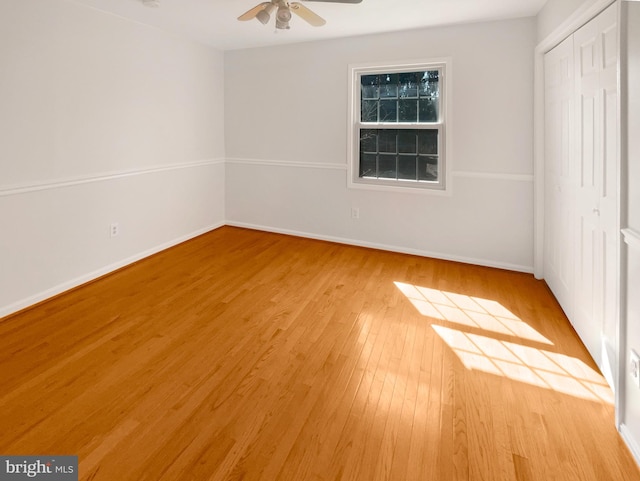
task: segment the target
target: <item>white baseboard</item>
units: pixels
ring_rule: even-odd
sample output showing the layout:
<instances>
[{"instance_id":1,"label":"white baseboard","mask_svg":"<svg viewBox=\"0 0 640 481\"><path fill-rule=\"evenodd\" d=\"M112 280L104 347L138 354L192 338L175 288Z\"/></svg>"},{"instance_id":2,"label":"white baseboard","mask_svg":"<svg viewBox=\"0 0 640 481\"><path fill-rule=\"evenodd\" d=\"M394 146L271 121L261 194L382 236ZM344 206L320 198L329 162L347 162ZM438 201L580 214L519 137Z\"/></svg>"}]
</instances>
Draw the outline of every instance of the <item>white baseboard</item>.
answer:
<instances>
[{"instance_id":1,"label":"white baseboard","mask_svg":"<svg viewBox=\"0 0 640 481\"><path fill-rule=\"evenodd\" d=\"M171 240L144 251L71 280L63 283L7 306L0 307L0 319L14 313L55 296L105 275L145 258L203 234L224 226L225 222L217 223Z\"/></svg>"},{"instance_id":2,"label":"white baseboard","mask_svg":"<svg viewBox=\"0 0 640 481\"><path fill-rule=\"evenodd\" d=\"M414 255L489 267L528 273L532 273L532 267L473 258L448 255L436 252L426 251L359 240L318 234L287 229L282 229L256 224L228 221L211 225L139 253L94 271L58 285L9 305L0 307L0 318L2 318L86 283L159 252L198 236L226 225L268 232L283 234L356 246Z\"/></svg>"},{"instance_id":3,"label":"white baseboard","mask_svg":"<svg viewBox=\"0 0 640 481\"><path fill-rule=\"evenodd\" d=\"M455 256L434 252L376 243L353 239L318 234L287 229L274 228L274 227L255 224L231 221L227 221L226 225L294 236L326 241L355 246L364 247L419 256L483 266L527 273L533 273L533 268L529 266L498 262L482 259Z\"/></svg>"},{"instance_id":4,"label":"white baseboard","mask_svg":"<svg viewBox=\"0 0 640 481\"><path fill-rule=\"evenodd\" d=\"M640 466L640 443L636 440L626 424L622 423L620 427L620 433L622 437L632 454L635 459L637 464Z\"/></svg>"}]
</instances>

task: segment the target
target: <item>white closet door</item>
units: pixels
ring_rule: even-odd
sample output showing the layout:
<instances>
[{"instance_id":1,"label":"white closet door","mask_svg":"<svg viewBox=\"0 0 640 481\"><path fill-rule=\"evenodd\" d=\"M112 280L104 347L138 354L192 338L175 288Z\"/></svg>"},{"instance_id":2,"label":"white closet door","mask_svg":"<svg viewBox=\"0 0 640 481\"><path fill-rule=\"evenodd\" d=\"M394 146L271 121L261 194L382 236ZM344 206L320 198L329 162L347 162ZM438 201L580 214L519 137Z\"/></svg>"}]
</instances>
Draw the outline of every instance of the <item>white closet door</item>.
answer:
<instances>
[{"instance_id":1,"label":"white closet door","mask_svg":"<svg viewBox=\"0 0 640 481\"><path fill-rule=\"evenodd\" d=\"M570 37L545 55L545 223L544 266L545 280L569 318L573 316L574 271L575 267L573 254L574 244L576 171L572 128L574 124L574 56L573 37Z\"/></svg>"},{"instance_id":2,"label":"white closet door","mask_svg":"<svg viewBox=\"0 0 640 481\"><path fill-rule=\"evenodd\" d=\"M601 74L601 85L603 101L602 107L604 130L602 134L602 170L599 176L600 187L599 192L600 228L602 232L601 254L603 259L603 286L602 299L603 339L605 348L612 349L602 353L604 360L609 359L609 366L617 366L617 331L619 324L619 314L620 244L620 165L619 142L620 138L618 81L619 41L617 18L617 4L606 11L601 21L602 31L601 37L603 53L603 68ZM604 375L609 377L609 373L603 368Z\"/></svg>"},{"instance_id":3,"label":"white closet door","mask_svg":"<svg viewBox=\"0 0 640 481\"><path fill-rule=\"evenodd\" d=\"M572 321L576 330L600 367L607 363L602 347L604 339L614 340L617 321L616 301L617 297L618 247L618 167L617 140L618 136L617 109L617 84L616 73L618 52L617 31L617 6L614 4L574 34L574 55L576 86L577 181L576 200L577 225L575 247L575 309Z\"/></svg>"}]
</instances>

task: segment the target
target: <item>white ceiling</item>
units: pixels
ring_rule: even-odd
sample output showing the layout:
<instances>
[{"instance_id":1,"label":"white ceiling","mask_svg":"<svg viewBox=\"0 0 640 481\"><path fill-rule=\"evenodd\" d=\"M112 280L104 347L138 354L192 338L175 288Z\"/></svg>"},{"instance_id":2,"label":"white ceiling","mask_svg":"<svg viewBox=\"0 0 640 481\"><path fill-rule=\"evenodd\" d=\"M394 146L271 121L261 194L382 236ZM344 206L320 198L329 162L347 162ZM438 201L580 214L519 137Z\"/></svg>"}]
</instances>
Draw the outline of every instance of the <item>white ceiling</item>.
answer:
<instances>
[{"instance_id":1,"label":"white ceiling","mask_svg":"<svg viewBox=\"0 0 640 481\"><path fill-rule=\"evenodd\" d=\"M290 24L292 29L275 33L275 24L263 25L256 20L237 22L237 17L263 0L160 0L159 8L151 8L143 5L141 0L71 0L78 3L164 29L223 50L229 50L385 32L462 23L535 16L547 0L364 0L359 4L348 4L309 2L305 5L328 21L324 27L312 27L295 15Z\"/></svg>"}]
</instances>

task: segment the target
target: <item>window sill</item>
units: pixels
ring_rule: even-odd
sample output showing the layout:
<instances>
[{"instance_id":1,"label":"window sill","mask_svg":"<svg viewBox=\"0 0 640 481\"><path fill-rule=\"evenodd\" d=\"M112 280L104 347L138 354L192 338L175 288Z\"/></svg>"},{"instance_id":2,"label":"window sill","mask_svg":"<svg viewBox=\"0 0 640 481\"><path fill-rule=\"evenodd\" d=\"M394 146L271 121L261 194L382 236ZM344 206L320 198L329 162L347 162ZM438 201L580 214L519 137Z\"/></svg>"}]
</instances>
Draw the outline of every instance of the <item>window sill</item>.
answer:
<instances>
[{"instance_id":1,"label":"window sill","mask_svg":"<svg viewBox=\"0 0 640 481\"><path fill-rule=\"evenodd\" d=\"M447 187L437 186L431 186L434 184L427 184L423 187L418 183L409 181L405 184L399 185L395 182L383 183L385 182L357 182L349 179L347 187L350 189L361 190L396 193L425 195L442 196L451 196L451 187L450 182Z\"/></svg>"}]
</instances>

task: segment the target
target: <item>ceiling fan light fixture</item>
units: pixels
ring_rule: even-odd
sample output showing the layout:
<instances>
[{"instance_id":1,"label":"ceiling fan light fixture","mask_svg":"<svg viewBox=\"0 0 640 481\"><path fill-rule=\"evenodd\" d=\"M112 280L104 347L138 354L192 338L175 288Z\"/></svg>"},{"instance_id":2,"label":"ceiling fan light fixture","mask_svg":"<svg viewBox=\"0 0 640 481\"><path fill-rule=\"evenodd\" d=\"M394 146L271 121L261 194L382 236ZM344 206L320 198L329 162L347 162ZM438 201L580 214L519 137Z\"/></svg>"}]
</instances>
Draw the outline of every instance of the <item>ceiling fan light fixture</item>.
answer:
<instances>
[{"instance_id":1,"label":"ceiling fan light fixture","mask_svg":"<svg viewBox=\"0 0 640 481\"><path fill-rule=\"evenodd\" d=\"M276 8L276 5L272 3L268 4L270 5L266 5L264 9L260 11L256 14L256 18L261 23L267 25L270 20L272 14Z\"/></svg>"},{"instance_id":2,"label":"ceiling fan light fixture","mask_svg":"<svg viewBox=\"0 0 640 481\"><path fill-rule=\"evenodd\" d=\"M290 29L289 22L292 17L291 11L288 5L280 5L277 12L276 17L276 29Z\"/></svg>"},{"instance_id":3,"label":"ceiling fan light fixture","mask_svg":"<svg viewBox=\"0 0 640 481\"><path fill-rule=\"evenodd\" d=\"M292 14L289 7L287 6L280 6L281 7L278 7L277 17L276 15L277 20L284 23L288 23L291 19L292 18Z\"/></svg>"},{"instance_id":4,"label":"ceiling fan light fixture","mask_svg":"<svg viewBox=\"0 0 640 481\"><path fill-rule=\"evenodd\" d=\"M267 25L275 12L275 18L276 30L286 30L290 29L289 23L294 13L303 20L313 27L319 27L326 24L325 20L310 9L303 5L300 1L278 0L263 1L238 17L238 21L248 21L256 18L261 23ZM322 2L320 1L339 3L359 3L363 0L305 0Z\"/></svg>"}]
</instances>

